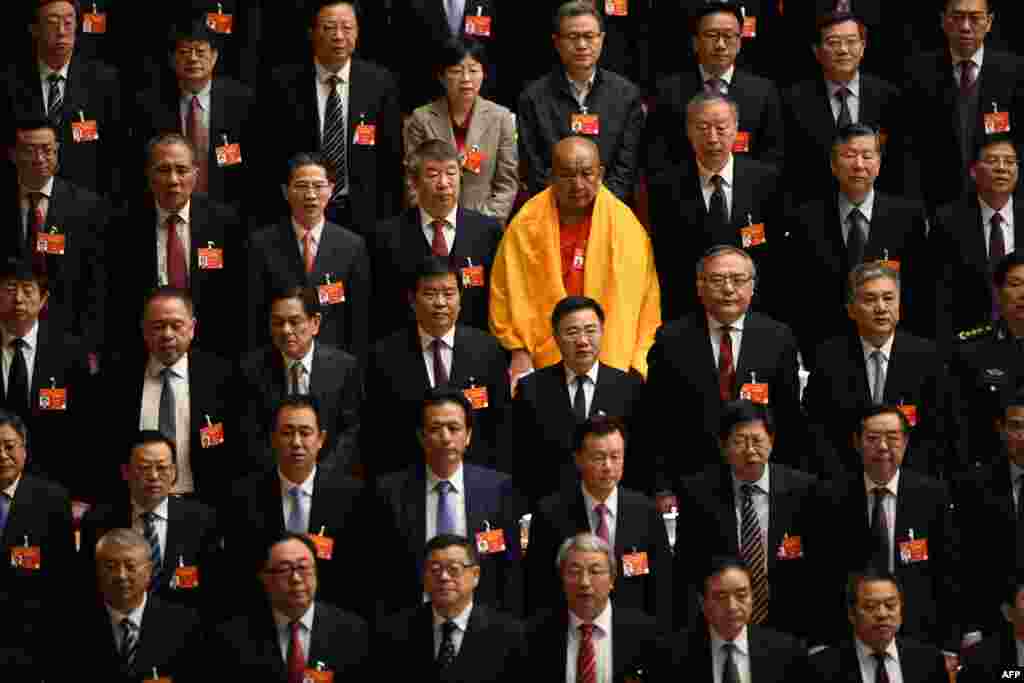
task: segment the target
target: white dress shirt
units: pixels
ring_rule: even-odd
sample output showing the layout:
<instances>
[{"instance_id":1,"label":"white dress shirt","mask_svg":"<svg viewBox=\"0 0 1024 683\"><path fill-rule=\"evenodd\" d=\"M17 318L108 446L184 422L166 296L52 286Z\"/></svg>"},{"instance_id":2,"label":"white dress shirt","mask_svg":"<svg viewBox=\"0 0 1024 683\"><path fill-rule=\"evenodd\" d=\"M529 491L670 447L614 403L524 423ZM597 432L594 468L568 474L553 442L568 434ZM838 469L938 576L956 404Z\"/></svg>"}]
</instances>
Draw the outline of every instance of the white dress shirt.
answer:
<instances>
[{"instance_id":1,"label":"white dress shirt","mask_svg":"<svg viewBox=\"0 0 1024 683\"><path fill-rule=\"evenodd\" d=\"M70 60L63 67L55 72L46 64L38 61L42 96L43 115L46 116L49 102L49 83L48 79L51 73L58 73L64 78L60 83L60 88L65 101L67 100L67 91L69 68Z\"/></svg>"},{"instance_id":2,"label":"white dress shirt","mask_svg":"<svg viewBox=\"0 0 1024 683\"><path fill-rule=\"evenodd\" d=\"M888 372L888 367L891 357L891 352L895 334L892 334L882 346L877 348L870 342L862 337L860 339L864 356L868 385L872 398L875 394L874 377L874 361L870 355L877 350L881 352L881 364L882 368L881 379L883 396Z\"/></svg>"},{"instance_id":3,"label":"white dress shirt","mask_svg":"<svg viewBox=\"0 0 1024 683\"><path fill-rule=\"evenodd\" d=\"M877 660L873 656L875 652L855 637L855 648L860 668L861 678L864 683L876 683ZM899 654L894 638L885 651L887 655L885 662L889 683L903 683Z\"/></svg>"},{"instance_id":4,"label":"white dress shirt","mask_svg":"<svg viewBox=\"0 0 1024 683\"><path fill-rule=\"evenodd\" d=\"M291 641L291 630L290 626L292 619L276 610L272 610L278 639L278 643L281 649L282 658L286 666L288 662L288 653ZM314 621L315 603L314 601L299 619L299 638L303 651L308 663L310 655L311 634Z\"/></svg>"},{"instance_id":5,"label":"white dress shirt","mask_svg":"<svg viewBox=\"0 0 1024 683\"><path fill-rule=\"evenodd\" d=\"M169 281L167 269L167 237L166 224L171 213L157 206L156 234L158 279L161 285L167 285ZM176 224L176 231L183 250L186 272L190 274L191 262L191 234L189 217L190 213L190 199L177 213L180 219Z\"/></svg>"},{"instance_id":6,"label":"white dress shirt","mask_svg":"<svg viewBox=\"0 0 1024 683\"><path fill-rule=\"evenodd\" d=\"M167 539L169 519L169 502L166 498L152 510L155 517L153 522L161 549L161 556L165 566L170 567L176 566L177 558L167 558ZM145 537L145 525L142 517L147 511L132 500L132 529Z\"/></svg>"},{"instance_id":7,"label":"white dress shirt","mask_svg":"<svg viewBox=\"0 0 1024 683\"><path fill-rule=\"evenodd\" d=\"M16 494L17 489L20 482L21 476L19 475L16 480L7 487L1 490L0 491L6 495L11 504L8 509L8 515L10 514L13 504L13 500Z\"/></svg>"},{"instance_id":8,"label":"white dress shirt","mask_svg":"<svg viewBox=\"0 0 1024 683\"><path fill-rule=\"evenodd\" d=\"M584 376L584 380L583 385L586 413L589 417L591 411L599 370L599 362L595 361L593 365ZM564 365L569 396L569 403L570 409L574 404L577 388L577 374L567 366Z\"/></svg>"},{"instance_id":9,"label":"white dress shirt","mask_svg":"<svg viewBox=\"0 0 1024 683\"><path fill-rule=\"evenodd\" d=\"M576 100L581 112L587 113L586 100L593 87L597 71L596 66L589 77L584 81L579 82L573 80L566 74L570 87L570 91Z\"/></svg>"},{"instance_id":10,"label":"white dress shirt","mask_svg":"<svg viewBox=\"0 0 1024 683\"><path fill-rule=\"evenodd\" d=\"M120 652L122 645L122 630L121 623L126 617L134 624L137 639L136 643L141 640L141 627L143 620L144 613L147 602L147 594L143 593L141 604L136 608L126 613L121 612L115 609L108 604L105 604L111 624L114 636L114 641L118 652Z\"/></svg>"},{"instance_id":11,"label":"white dress shirt","mask_svg":"<svg viewBox=\"0 0 1024 683\"><path fill-rule=\"evenodd\" d=\"M298 223L293 217L291 221L296 236L300 259L305 259L305 238L306 228ZM325 222L322 220L311 228L313 260L315 264Z\"/></svg>"},{"instance_id":12,"label":"white dress shirt","mask_svg":"<svg viewBox=\"0 0 1024 683\"><path fill-rule=\"evenodd\" d=\"M306 394L310 393L311 378L313 357L315 349L315 338L308 351L301 359L295 360L282 354L285 370L285 381L288 388L296 393L302 394ZM298 388L293 386L293 378L292 365L296 362L300 364L302 368L300 375Z\"/></svg>"},{"instance_id":13,"label":"white dress shirt","mask_svg":"<svg viewBox=\"0 0 1024 683\"><path fill-rule=\"evenodd\" d=\"M448 215L444 217L445 225L442 231L448 253L451 254L456 236L458 206L456 205ZM422 230L429 248L433 243L434 229L432 223L435 219L420 207L419 212Z\"/></svg>"},{"instance_id":14,"label":"white dress shirt","mask_svg":"<svg viewBox=\"0 0 1024 683\"><path fill-rule=\"evenodd\" d=\"M698 161L698 166L700 186L706 210L710 210L710 201L715 189L712 178L715 174L722 178L722 187L726 202L726 213L730 218L733 202L734 156L730 153L728 160L722 169L716 173L706 168Z\"/></svg>"},{"instance_id":15,"label":"white dress shirt","mask_svg":"<svg viewBox=\"0 0 1024 683\"><path fill-rule=\"evenodd\" d=\"M973 61L976 67L975 74L975 83L977 83L982 71L984 52L984 47L982 46L967 60L958 60L954 57L953 64L953 73L954 79L958 87L960 86L961 68L959 65L961 61Z\"/></svg>"},{"instance_id":16,"label":"white dress shirt","mask_svg":"<svg viewBox=\"0 0 1024 683\"><path fill-rule=\"evenodd\" d=\"M604 502L607 509L605 520L608 531L608 541L610 546L614 549L615 545L615 533L617 526L617 513L618 487L616 487ZM600 520L595 508L600 502L593 497L587 490L585 485L582 482L580 486L588 515L588 519L591 533L596 534Z\"/></svg>"},{"instance_id":17,"label":"white dress shirt","mask_svg":"<svg viewBox=\"0 0 1024 683\"><path fill-rule=\"evenodd\" d=\"M732 643L735 647L733 655L739 677L739 683L752 683L748 631L745 625ZM717 633L713 627L709 626L710 644L712 659L712 671L714 683L722 683L722 676L726 659L726 653L723 648L727 641L723 640Z\"/></svg>"},{"instance_id":18,"label":"white dress shirt","mask_svg":"<svg viewBox=\"0 0 1024 683\"><path fill-rule=\"evenodd\" d=\"M432 344L435 338L424 331L421 327L417 326L419 334L424 361L430 386L434 388L437 384L434 374L434 356ZM453 361L455 328L454 324L451 329L441 337L440 353L442 364L450 380Z\"/></svg>"},{"instance_id":19,"label":"white dress shirt","mask_svg":"<svg viewBox=\"0 0 1024 683\"><path fill-rule=\"evenodd\" d=\"M889 493L883 500L883 509L887 524L888 542L890 551L888 560L890 572L894 571L895 554L896 548L894 547L895 531L894 524L900 474L901 469L897 468L895 475L883 488L888 489ZM873 524L872 516L874 504L874 489L879 486L865 474L864 481L867 494L867 510L869 525Z\"/></svg>"},{"instance_id":20,"label":"white dress shirt","mask_svg":"<svg viewBox=\"0 0 1024 683\"><path fill-rule=\"evenodd\" d=\"M766 545L770 519L770 463L764 467L762 475L756 482L742 482L732 475L737 528L737 536L742 546L742 516L744 496L742 490L742 486L748 483L755 487L751 495L753 507L758 518L762 539L762 544ZM764 554L768 556L767 547Z\"/></svg>"},{"instance_id":21,"label":"white dress shirt","mask_svg":"<svg viewBox=\"0 0 1024 683\"><path fill-rule=\"evenodd\" d=\"M1014 200L1012 194L1008 199L1007 204L997 212L979 196L978 199L981 210L982 227L984 235L984 242L986 254L990 257L991 219L995 213L999 213L1002 219L1001 227L1004 241L1005 253L1009 254L1015 250L1014 217L1013 204Z\"/></svg>"},{"instance_id":22,"label":"white dress shirt","mask_svg":"<svg viewBox=\"0 0 1024 683\"><path fill-rule=\"evenodd\" d=\"M19 184L20 209L20 213L22 220L22 236L27 239L27 232L31 224L34 224L34 219L29 218L30 203L28 195L32 192L40 192L43 196L39 202L44 218L48 215L49 203L53 193L54 178L52 175L42 187L37 190L31 189ZM35 247L33 244L31 248L34 252Z\"/></svg>"},{"instance_id":23,"label":"white dress shirt","mask_svg":"<svg viewBox=\"0 0 1024 683\"><path fill-rule=\"evenodd\" d=\"M840 191L838 195L838 201L840 225L842 232L844 244L848 245L850 225L848 220L851 212L857 207L866 219L866 226L867 230L864 236L864 244L867 244L870 237L870 225L873 213L873 206L875 195L873 188L867 194L862 202L858 205L853 203Z\"/></svg>"},{"instance_id":24,"label":"white dress shirt","mask_svg":"<svg viewBox=\"0 0 1024 683\"><path fill-rule=\"evenodd\" d=\"M850 92L846 97L847 108L850 114L851 122L856 123L860 121L859 112L859 103L860 99L859 92L860 84L859 69L849 83L843 83L834 81L826 80L826 89L830 96L829 101L834 120L838 123L841 107L837 94L841 88L845 88Z\"/></svg>"},{"instance_id":25,"label":"white dress shirt","mask_svg":"<svg viewBox=\"0 0 1024 683\"><path fill-rule=\"evenodd\" d=\"M192 105L192 100L194 96L198 98L200 109L200 118L202 126L208 131L210 127L211 95L211 91L212 81L210 81L197 93L182 91L179 100L179 110L182 135L187 135L187 129L188 121L191 115Z\"/></svg>"},{"instance_id":26,"label":"white dress shirt","mask_svg":"<svg viewBox=\"0 0 1024 683\"><path fill-rule=\"evenodd\" d=\"M176 459L178 478L172 489L172 493L194 493L194 483L190 460L190 426L191 422L188 354L186 353L170 367L171 371L170 383L174 394L175 405L176 445ZM152 356L147 365L143 379L142 406L139 425L140 429L158 430L162 381L161 372L165 366Z\"/></svg>"},{"instance_id":27,"label":"white dress shirt","mask_svg":"<svg viewBox=\"0 0 1024 683\"><path fill-rule=\"evenodd\" d=\"M323 136L326 108L331 89L328 81L331 76L337 76L340 80L336 87L341 101L342 115L342 138L348 146L349 139L347 123L352 114L356 118L366 112L355 112L350 114L349 109L350 99L349 95L350 83L351 60L350 58L338 72L330 72L318 62L314 60L316 75L315 86L317 95L318 117L320 138L322 142ZM348 175L337 179L338 184L344 181L343 188L339 193L343 196L347 196L349 191Z\"/></svg>"},{"instance_id":28,"label":"white dress shirt","mask_svg":"<svg viewBox=\"0 0 1024 683\"><path fill-rule=\"evenodd\" d=\"M605 608L593 621L592 641L596 657L596 683L611 683L613 679L612 638L612 603L609 599ZM570 610L569 617L565 679L566 683L577 683L576 669L581 638L580 625L584 623Z\"/></svg>"},{"instance_id":29,"label":"white dress shirt","mask_svg":"<svg viewBox=\"0 0 1024 683\"><path fill-rule=\"evenodd\" d=\"M456 627L452 634L452 640L456 657L460 651L462 642L468 626L468 623L474 602L470 601L466 608L457 616L451 619L454 623ZM439 614L432 607L433 623L433 632L434 656L436 661L439 654L443 638L442 624L449 619Z\"/></svg>"},{"instance_id":30,"label":"white dress shirt","mask_svg":"<svg viewBox=\"0 0 1024 683\"><path fill-rule=\"evenodd\" d=\"M300 516L302 528L308 533L319 532L319 529L309 530L311 504L314 493L314 483L318 466L314 466L306 480L300 483L291 481L278 469L281 491L283 520L289 520L295 503L290 492L293 487L298 486L300 490Z\"/></svg>"},{"instance_id":31,"label":"white dress shirt","mask_svg":"<svg viewBox=\"0 0 1024 683\"><path fill-rule=\"evenodd\" d=\"M733 363L734 370L739 367L739 362L743 331L745 319L745 314L730 324L731 329L729 334L732 343ZM721 339L723 324L711 316L707 317L708 322L709 336L713 352L716 368L719 366ZM741 383L746 382L748 378L741 378L737 376L737 381Z\"/></svg>"},{"instance_id":32,"label":"white dress shirt","mask_svg":"<svg viewBox=\"0 0 1024 683\"><path fill-rule=\"evenodd\" d=\"M1011 487L1015 508L1015 509L1019 509L1020 503L1019 497L1020 479L1024 474L1024 468L1020 467L1016 463L1010 462L1011 480Z\"/></svg>"},{"instance_id":33,"label":"white dress shirt","mask_svg":"<svg viewBox=\"0 0 1024 683\"><path fill-rule=\"evenodd\" d=\"M31 396L34 374L34 363L37 349L39 324L37 320L27 334L21 338L26 342L21 351L26 361L30 408L35 408L35 402ZM5 390L8 385L10 372L13 363L15 349L10 345L15 337L4 329L0 333L3 345L2 353L3 375ZM44 378L42 385L49 387L48 378Z\"/></svg>"}]
</instances>

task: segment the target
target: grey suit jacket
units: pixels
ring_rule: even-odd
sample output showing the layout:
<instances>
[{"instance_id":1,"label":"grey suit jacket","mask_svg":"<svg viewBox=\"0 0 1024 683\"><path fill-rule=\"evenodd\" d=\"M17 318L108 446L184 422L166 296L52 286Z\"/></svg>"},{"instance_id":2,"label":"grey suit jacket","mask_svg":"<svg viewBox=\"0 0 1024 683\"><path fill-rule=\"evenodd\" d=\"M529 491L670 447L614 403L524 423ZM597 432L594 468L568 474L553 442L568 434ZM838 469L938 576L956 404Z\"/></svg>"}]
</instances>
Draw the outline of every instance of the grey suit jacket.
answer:
<instances>
[{"instance_id":1,"label":"grey suit jacket","mask_svg":"<svg viewBox=\"0 0 1024 683\"><path fill-rule=\"evenodd\" d=\"M463 170L460 205L497 218L504 223L507 219L518 191L518 151L516 141L516 122L511 110L479 96L476 101L466 140L467 151L477 146L483 157L479 173ZM454 135L451 124L447 97L442 97L416 109L408 120L405 132L406 155L412 153L422 142L432 139L440 139L454 144Z\"/></svg>"}]
</instances>

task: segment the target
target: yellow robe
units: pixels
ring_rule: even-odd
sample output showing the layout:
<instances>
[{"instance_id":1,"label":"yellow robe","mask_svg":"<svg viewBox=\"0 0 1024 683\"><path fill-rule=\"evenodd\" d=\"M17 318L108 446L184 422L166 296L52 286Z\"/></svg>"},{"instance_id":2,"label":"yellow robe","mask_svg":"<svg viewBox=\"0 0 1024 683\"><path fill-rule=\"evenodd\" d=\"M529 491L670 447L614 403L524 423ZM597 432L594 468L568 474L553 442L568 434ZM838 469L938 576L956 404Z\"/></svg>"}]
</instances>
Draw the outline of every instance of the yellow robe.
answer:
<instances>
[{"instance_id":1,"label":"yellow robe","mask_svg":"<svg viewBox=\"0 0 1024 683\"><path fill-rule=\"evenodd\" d=\"M600 303L606 314L600 361L627 372L632 366L646 378L648 352L660 323L660 291L651 244L647 233L629 208L602 185L596 198L592 216L592 225L584 259L584 294ZM553 190L549 188L528 201L512 220L500 244L492 270L489 319L491 331L507 350L525 349L530 352L534 367L541 368L557 362L562 359L552 334L550 317L555 305L566 296L561 268L559 218Z\"/></svg>"}]
</instances>

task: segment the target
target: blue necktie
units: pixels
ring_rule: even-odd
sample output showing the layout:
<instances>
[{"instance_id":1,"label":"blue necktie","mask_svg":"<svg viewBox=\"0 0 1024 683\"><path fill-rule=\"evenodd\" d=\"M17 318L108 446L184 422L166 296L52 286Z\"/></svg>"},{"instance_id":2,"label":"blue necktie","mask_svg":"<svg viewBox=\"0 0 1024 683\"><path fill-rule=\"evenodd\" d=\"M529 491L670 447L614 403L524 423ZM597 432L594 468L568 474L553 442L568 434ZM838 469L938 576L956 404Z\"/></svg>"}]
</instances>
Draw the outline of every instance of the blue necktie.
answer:
<instances>
[{"instance_id":1,"label":"blue necktie","mask_svg":"<svg viewBox=\"0 0 1024 683\"><path fill-rule=\"evenodd\" d=\"M297 486L293 486L289 491L292 501L292 507L287 524L287 530L294 533L305 533L306 529L303 523L303 518L301 505L302 503L302 493L301 488Z\"/></svg>"},{"instance_id":2,"label":"blue necktie","mask_svg":"<svg viewBox=\"0 0 1024 683\"><path fill-rule=\"evenodd\" d=\"M454 502L453 498L454 488L450 481L445 480L440 482L435 486L438 493L438 499L436 532L438 535L455 533L455 519Z\"/></svg>"}]
</instances>

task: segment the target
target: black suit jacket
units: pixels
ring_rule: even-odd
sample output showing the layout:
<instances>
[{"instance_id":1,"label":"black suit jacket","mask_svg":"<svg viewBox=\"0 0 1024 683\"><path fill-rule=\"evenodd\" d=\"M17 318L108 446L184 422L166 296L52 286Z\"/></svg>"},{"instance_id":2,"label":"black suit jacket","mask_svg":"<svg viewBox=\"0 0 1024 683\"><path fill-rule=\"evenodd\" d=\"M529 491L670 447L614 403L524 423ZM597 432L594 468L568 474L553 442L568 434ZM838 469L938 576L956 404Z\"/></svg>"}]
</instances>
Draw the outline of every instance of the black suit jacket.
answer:
<instances>
[{"instance_id":1,"label":"black suit jacket","mask_svg":"<svg viewBox=\"0 0 1024 683\"><path fill-rule=\"evenodd\" d=\"M958 605L959 586L958 575L959 549L951 518L950 499L946 484L901 467L895 514L893 551L895 572L903 587L903 632L946 650L955 651L960 640ZM868 502L863 473L819 484L816 503L812 506L815 524L808 534L807 553L818 581L818 595L833 595L834 602L823 601L820 608L821 624L809 637L814 642L838 642L849 630L848 610L839 587L844 585L849 572L860 571L872 561L874 542L870 532ZM900 544L909 539L911 529L915 539L927 539L927 560L913 562L901 560Z\"/></svg>"},{"instance_id":2,"label":"black suit jacket","mask_svg":"<svg viewBox=\"0 0 1024 683\"><path fill-rule=\"evenodd\" d=\"M740 556L740 541L737 529L737 510L731 465L718 464L680 482L676 494L681 505L677 528L686 532L679 539L673 569L676 594L676 627L695 628L685 621L691 614L694 593L703 594L703 580L708 572L712 558L724 556ZM805 637L808 624L799 610L791 609L805 597L807 582L810 578L807 560L803 557L780 560L778 552L785 536L804 538L812 521L805 506L811 498L815 477L783 465L771 464L769 468L769 527L767 531L766 556L770 597L767 626L800 637Z\"/></svg>"},{"instance_id":3,"label":"black suit jacket","mask_svg":"<svg viewBox=\"0 0 1024 683\"><path fill-rule=\"evenodd\" d=\"M360 358L365 357L368 336L367 330L371 280L368 256L364 239L347 229L332 223L324 223L312 273L306 273L298 240L290 218L266 227L252 234L247 247L247 293L248 327L247 348L252 349L265 345L269 340L270 301L274 292L295 286L315 287L330 282L343 282L345 300L340 303L322 305L319 340L337 346Z\"/></svg>"},{"instance_id":4,"label":"black suit jacket","mask_svg":"<svg viewBox=\"0 0 1024 683\"><path fill-rule=\"evenodd\" d=\"M423 261L432 254L431 248L424 236L419 209L414 208L377 225L368 240L374 281L375 303L372 320L376 339L408 326L413 318L410 309L409 293L413 290L416 274ZM469 266L484 266L484 281L481 287L463 287L459 320L463 324L487 331L491 267L502 235L502 228L497 219L460 207L456 217L456 234L449 257L449 262L460 270Z\"/></svg>"},{"instance_id":5,"label":"black suit jacket","mask_svg":"<svg viewBox=\"0 0 1024 683\"><path fill-rule=\"evenodd\" d=\"M619 566L614 592L615 605L641 610L657 619L659 626L666 631L672 630L672 557L663 520L650 499L640 493L620 486L618 490L618 511L615 521L615 552ZM530 527L530 539L526 561L527 613L532 614L552 607L565 606L560 578L554 568L559 547L564 540L579 533L590 532L592 512L588 510L580 487L565 489L541 500L533 512ZM650 572L645 575L628 577L624 574L622 557L637 552L647 553Z\"/></svg>"},{"instance_id":6,"label":"black suit jacket","mask_svg":"<svg viewBox=\"0 0 1024 683\"><path fill-rule=\"evenodd\" d=\"M449 683L513 683L523 680L523 670L526 665L526 647L523 625L518 621L483 604L474 603L459 651L453 663L442 672L438 670L434 651L433 612L428 602L421 606L409 608L382 620L377 626L372 647L374 664L385 680L400 680L411 668L421 680ZM403 653L403 657L396 657L395 653Z\"/></svg>"},{"instance_id":7,"label":"black suit jacket","mask_svg":"<svg viewBox=\"0 0 1024 683\"><path fill-rule=\"evenodd\" d=\"M939 478L962 470L965 464L959 457L950 382L943 359L934 343L897 330L888 362L882 401L888 405L903 404L916 407L917 417L905 464L916 471ZM854 473L862 469L860 456L852 449L851 438L862 415L872 404L861 338L855 334L830 339L820 346L815 355L815 366L803 395L803 401L815 440L815 450L827 471Z\"/></svg>"},{"instance_id":8,"label":"black suit jacket","mask_svg":"<svg viewBox=\"0 0 1024 683\"><path fill-rule=\"evenodd\" d=\"M327 343L315 343L310 380L310 394L318 398L320 427L327 432L327 440L321 452L320 462L330 461L336 468L345 469L358 461L358 442L362 393L362 385L358 362L354 356ZM239 427L239 435L244 434L250 455L259 458L261 462L269 463L272 459L269 449L270 435L277 405L289 392L287 373L282 355L275 347L268 347L248 353L241 361L239 369L241 396L247 407Z\"/></svg>"},{"instance_id":9,"label":"black suit jacket","mask_svg":"<svg viewBox=\"0 0 1024 683\"><path fill-rule=\"evenodd\" d=\"M946 683L949 679L942 654L939 650L907 638L897 637L896 641L903 680L925 683ZM814 680L825 680L843 683L862 683L862 678L859 663L853 641L848 641L839 646L826 649L817 653L809 659L810 672Z\"/></svg>"},{"instance_id":10,"label":"black suit jacket","mask_svg":"<svg viewBox=\"0 0 1024 683\"><path fill-rule=\"evenodd\" d=\"M386 558L380 563L376 595L378 615L384 615L421 603L423 550L426 543L426 515L435 513L426 509L426 465L418 464L378 479L375 483L373 514L379 524L374 541L379 557ZM468 537L472 540L488 527L504 529L506 551L482 556L481 577L474 596L475 602L519 613L522 596L521 581L519 519L526 511L524 503L507 475L488 468L467 464L463 464L465 513Z\"/></svg>"},{"instance_id":11,"label":"black suit jacket","mask_svg":"<svg viewBox=\"0 0 1024 683\"><path fill-rule=\"evenodd\" d=\"M784 256L792 246L790 226L780 221L782 210L779 191L779 173L773 166L741 155L734 155L732 199L729 225L722 225L710 218L700 185L700 177L695 161L688 160L651 181L649 196L650 216L653 229L652 242L660 283L663 320L673 320L702 309L695 292L692 264L696 264L706 251L714 246L725 244L743 248L742 229L752 223L765 225L765 243L747 248L756 265L758 277L755 289L755 307L775 316L776 299L788 299L787 274L783 272Z\"/></svg>"},{"instance_id":12,"label":"black suit jacket","mask_svg":"<svg viewBox=\"0 0 1024 683\"><path fill-rule=\"evenodd\" d=\"M957 675L957 683L980 683L984 681L999 680L1004 670L1016 668L1018 663L1018 656L1016 642L1012 634L1011 627L1004 621L1001 630L991 633L969 653L965 654L962 660L962 668Z\"/></svg>"},{"instance_id":13,"label":"black suit jacket","mask_svg":"<svg viewBox=\"0 0 1024 683\"><path fill-rule=\"evenodd\" d=\"M348 144L346 158L353 225L343 226L363 235L379 220L397 213L403 196L401 123L397 90L392 73L374 64L354 57L351 64L348 102L344 103L347 120L346 137ZM275 69L257 95L257 131L275 131L259 148L258 168L265 174L264 184L268 200L281 197L280 188L286 181L287 161L294 153L320 151L321 139L314 66L311 62L307 64L285 66ZM376 125L376 142L374 146L352 144L356 128L361 123ZM280 215L284 207L279 201L267 201L266 220Z\"/></svg>"},{"instance_id":14,"label":"black suit jacket","mask_svg":"<svg viewBox=\"0 0 1024 683\"><path fill-rule=\"evenodd\" d=\"M763 626L747 625L747 632L750 660L751 679L760 682L779 682L797 680L807 675L807 655L796 639L789 635ZM687 671L693 681L714 681L710 636L706 627L702 625L693 631L682 630L666 638L659 643L651 681L664 682L678 680L679 671Z\"/></svg>"},{"instance_id":15,"label":"black suit jacket","mask_svg":"<svg viewBox=\"0 0 1024 683\"><path fill-rule=\"evenodd\" d=\"M702 313L677 320L660 328L648 357L648 381L644 388L644 442L655 454L655 491L668 490L683 475L694 473L721 460L718 442L718 427L722 404L719 391L719 378L709 334L706 316ZM799 412L796 341L788 327L759 313L747 312L738 356L735 361L736 395L755 373L757 382L769 384L769 403L777 421L776 461L812 472L818 471L804 464L802 419ZM691 435L692 447L685 455L663 448L664 444L674 442L679 432ZM679 406L686 406L685 412L680 413Z\"/></svg>"},{"instance_id":16,"label":"black suit jacket","mask_svg":"<svg viewBox=\"0 0 1024 683\"><path fill-rule=\"evenodd\" d=\"M287 669L269 607L257 601L257 608L218 625L208 637L205 661L210 665L205 678L215 680L231 680L237 677L248 680L285 683L289 680ZM369 630L365 621L353 613L347 612L325 602L316 601L310 645L306 659L309 669L319 662L323 663L328 671L334 672L334 680L361 680L369 658Z\"/></svg>"},{"instance_id":17,"label":"black suit jacket","mask_svg":"<svg viewBox=\"0 0 1024 683\"><path fill-rule=\"evenodd\" d=\"M414 435L422 422L422 401L430 386L419 336L415 326L410 326L376 342L369 355L365 377L366 397L362 432L363 438L361 450L367 467L373 477L402 469L420 460L420 446ZM488 407L475 410L473 437L466 456L472 463L492 465L495 461L498 447L498 428L501 423L509 393L506 355L497 341L490 334L471 327L456 324L452 366L449 373L449 385L462 390L474 385L487 388Z\"/></svg>"},{"instance_id":18,"label":"black suit jacket","mask_svg":"<svg viewBox=\"0 0 1024 683\"><path fill-rule=\"evenodd\" d=\"M108 203L91 191L59 178L54 178L53 191L49 201L44 228L48 231L55 228L65 236L65 253L61 255L50 254L45 257L49 284L48 319L51 325L83 339L91 350L97 349L103 340L105 303L105 268L102 250L103 233L109 213ZM19 258L31 262L36 246L28 243L23 232L24 225L16 179L11 175L9 185L9 227L0 243L0 258Z\"/></svg>"},{"instance_id":19,"label":"black suit jacket","mask_svg":"<svg viewBox=\"0 0 1024 683\"><path fill-rule=\"evenodd\" d=\"M205 350L228 356L242 347L238 332L241 321L239 298L246 295L242 281L243 258L238 214L234 209L198 193L191 196L189 223L191 247L188 282L197 321L195 343ZM158 212L150 199L146 203L127 206L114 216L106 236L106 254L109 262L117 265L108 270L107 300L111 315L107 316L106 348L112 351L134 351L141 347L139 329L145 296L158 285L157 226ZM211 246L223 250L223 269L200 268L199 250Z\"/></svg>"},{"instance_id":20,"label":"black suit jacket","mask_svg":"<svg viewBox=\"0 0 1024 683\"><path fill-rule=\"evenodd\" d=\"M838 131L831 105L831 97L827 82L820 76L796 83L783 93L783 119L787 138L785 186L794 206L835 193L836 187L831 169L831 150ZM899 150L894 137L894 127L897 121L900 91L896 86L862 70L860 74L858 122L885 131L888 136L887 150ZM889 164L889 157L884 157L878 185L887 191L898 192L903 180L898 173L898 164Z\"/></svg>"},{"instance_id":21,"label":"black suit jacket","mask_svg":"<svg viewBox=\"0 0 1024 683\"><path fill-rule=\"evenodd\" d=\"M650 178L693 160L693 150L686 135L687 105L690 99L704 90L701 72L695 67L666 78L658 83L646 132L647 171ZM783 167L784 133L779 94L773 82L742 69L736 69L728 89L728 96L737 102L739 113L738 131L750 134L749 152L743 156Z\"/></svg>"},{"instance_id":22,"label":"black suit jacket","mask_svg":"<svg viewBox=\"0 0 1024 683\"><path fill-rule=\"evenodd\" d=\"M514 400L510 405L504 428L505 436L502 440L502 469L511 473L533 502L561 488L576 486L577 476L572 457L574 436L577 420L570 403L564 363L560 361L524 377L518 383ZM621 418L630 423L637 409L642 383L638 374L624 372L601 363L590 409L590 416L600 412ZM642 451L632 450L637 456L625 470L624 483L634 489L647 492L650 488L651 463Z\"/></svg>"}]
</instances>

